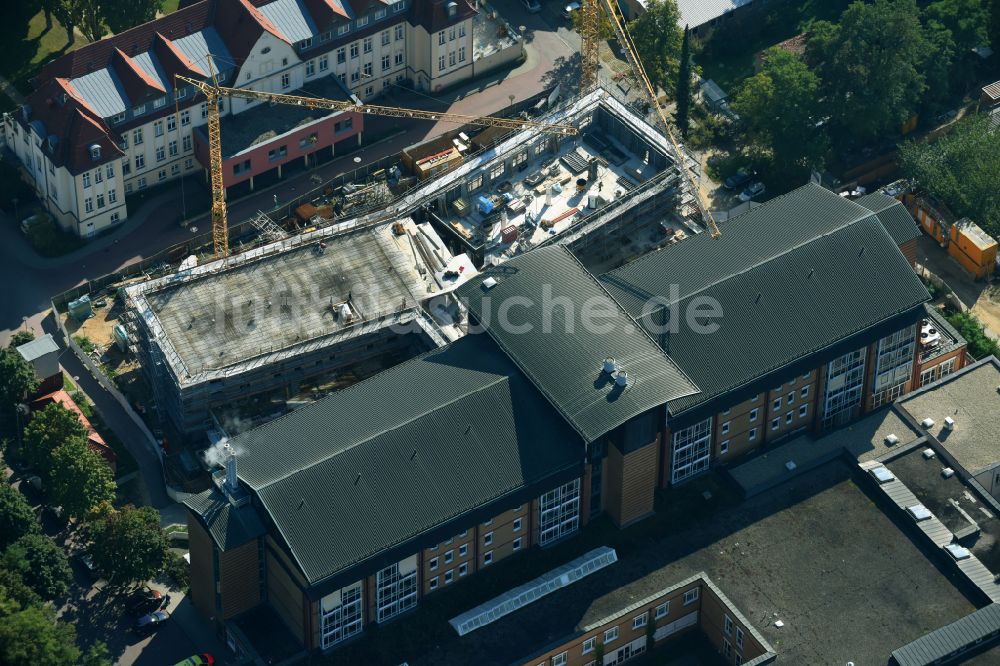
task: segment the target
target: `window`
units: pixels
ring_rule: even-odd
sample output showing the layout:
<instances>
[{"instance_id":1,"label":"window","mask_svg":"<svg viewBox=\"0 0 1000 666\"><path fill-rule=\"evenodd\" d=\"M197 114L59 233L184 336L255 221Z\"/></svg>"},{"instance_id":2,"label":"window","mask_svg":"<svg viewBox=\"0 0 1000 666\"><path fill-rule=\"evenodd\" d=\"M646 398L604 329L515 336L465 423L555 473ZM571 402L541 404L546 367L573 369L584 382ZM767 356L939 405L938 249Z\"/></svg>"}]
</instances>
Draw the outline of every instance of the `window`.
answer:
<instances>
[{"instance_id":1,"label":"window","mask_svg":"<svg viewBox=\"0 0 1000 666\"><path fill-rule=\"evenodd\" d=\"M449 564L453 561L454 557L454 550L448 550L444 555L444 560L445 564Z\"/></svg>"},{"instance_id":2,"label":"window","mask_svg":"<svg viewBox=\"0 0 1000 666\"><path fill-rule=\"evenodd\" d=\"M862 347L855 351L849 352L827 364L826 381L826 390L823 399L823 408L821 426L823 430L846 424L854 415L861 402L864 383L866 348Z\"/></svg>"},{"instance_id":3,"label":"window","mask_svg":"<svg viewBox=\"0 0 1000 666\"><path fill-rule=\"evenodd\" d=\"M143 132L141 128L133 130L133 145L137 146L143 144Z\"/></svg>"},{"instance_id":4,"label":"window","mask_svg":"<svg viewBox=\"0 0 1000 666\"><path fill-rule=\"evenodd\" d=\"M604 639L603 643L608 644L618 639L619 634L619 630L617 626L615 626L605 631L604 635Z\"/></svg>"},{"instance_id":5,"label":"window","mask_svg":"<svg viewBox=\"0 0 1000 666\"><path fill-rule=\"evenodd\" d=\"M516 532L521 530L522 526L522 518L518 518L513 521L512 527L512 531Z\"/></svg>"},{"instance_id":6,"label":"window","mask_svg":"<svg viewBox=\"0 0 1000 666\"><path fill-rule=\"evenodd\" d=\"M720 443L719 455L724 455L728 453L729 447L729 440L725 440Z\"/></svg>"},{"instance_id":7,"label":"window","mask_svg":"<svg viewBox=\"0 0 1000 666\"><path fill-rule=\"evenodd\" d=\"M132 183L127 183L125 188L126 194L130 194L132 191L133 187Z\"/></svg>"},{"instance_id":8,"label":"window","mask_svg":"<svg viewBox=\"0 0 1000 666\"><path fill-rule=\"evenodd\" d=\"M404 40L404 29L403 25L396 25L394 31L394 41Z\"/></svg>"},{"instance_id":9,"label":"window","mask_svg":"<svg viewBox=\"0 0 1000 666\"><path fill-rule=\"evenodd\" d=\"M694 425L673 433L671 454L672 458L671 477L672 483L678 483L690 478L708 469L711 454L712 426L712 419L708 418Z\"/></svg>"},{"instance_id":10,"label":"window","mask_svg":"<svg viewBox=\"0 0 1000 666\"><path fill-rule=\"evenodd\" d=\"M395 53L394 58L394 64L396 65L400 65L402 64L404 60L404 55L402 51Z\"/></svg>"},{"instance_id":11,"label":"window","mask_svg":"<svg viewBox=\"0 0 1000 666\"><path fill-rule=\"evenodd\" d=\"M459 549L459 556L462 557L466 556L468 552L468 544L462 544Z\"/></svg>"},{"instance_id":12,"label":"window","mask_svg":"<svg viewBox=\"0 0 1000 666\"><path fill-rule=\"evenodd\" d=\"M306 63L305 74L306 77L310 77L314 76L315 72L315 60L311 60Z\"/></svg>"},{"instance_id":13,"label":"window","mask_svg":"<svg viewBox=\"0 0 1000 666\"><path fill-rule=\"evenodd\" d=\"M363 73L364 77L369 78L373 77L373 66L371 62L367 63L364 63L363 68Z\"/></svg>"},{"instance_id":14,"label":"window","mask_svg":"<svg viewBox=\"0 0 1000 666\"><path fill-rule=\"evenodd\" d=\"M449 570L445 572L444 576L444 580L445 584L450 584L453 580L454 576L454 572L453 570Z\"/></svg>"},{"instance_id":15,"label":"window","mask_svg":"<svg viewBox=\"0 0 1000 666\"><path fill-rule=\"evenodd\" d=\"M793 403L794 403L795 395L796 395L794 390L790 392L789 392L786 397L786 401L789 405Z\"/></svg>"},{"instance_id":16,"label":"window","mask_svg":"<svg viewBox=\"0 0 1000 666\"><path fill-rule=\"evenodd\" d=\"M809 386L804 386L800 391L800 398L804 399L808 397L809 393Z\"/></svg>"},{"instance_id":17,"label":"window","mask_svg":"<svg viewBox=\"0 0 1000 666\"><path fill-rule=\"evenodd\" d=\"M493 559L493 551L488 551L484 553L483 560L483 566L486 566L492 563Z\"/></svg>"},{"instance_id":18,"label":"window","mask_svg":"<svg viewBox=\"0 0 1000 666\"><path fill-rule=\"evenodd\" d=\"M117 200L117 194L115 189L112 189L108 191L108 200L110 204L115 204Z\"/></svg>"},{"instance_id":19,"label":"window","mask_svg":"<svg viewBox=\"0 0 1000 666\"><path fill-rule=\"evenodd\" d=\"M439 56L439 71L443 71L446 67L446 58L443 54Z\"/></svg>"},{"instance_id":20,"label":"window","mask_svg":"<svg viewBox=\"0 0 1000 666\"><path fill-rule=\"evenodd\" d=\"M755 394L752 399L752 402L756 402L759 400L760 396L759 392L758 394Z\"/></svg>"},{"instance_id":21,"label":"window","mask_svg":"<svg viewBox=\"0 0 1000 666\"><path fill-rule=\"evenodd\" d=\"M343 35L350 31L350 26L347 24L345 24L338 27L338 35Z\"/></svg>"},{"instance_id":22,"label":"window","mask_svg":"<svg viewBox=\"0 0 1000 666\"><path fill-rule=\"evenodd\" d=\"M493 518L487 520L482 524L486 527L489 527L493 522Z\"/></svg>"},{"instance_id":23,"label":"window","mask_svg":"<svg viewBox=\"0 0 1000 666\"><path fill-rule=\"evenodd\" d=\"M724 639L723 648L724 657L728 660L732 657L732 648L731 644L728 639Z\"/></svg>"},{"instance_id":24,"label":"window","mask_svg":"<svg viewBox=\"0 0 1000 666\"><path fill-rule=\"evenodd\" d=\"M369 21L369 17L367 16L362 16L357 18L356 23L356 27L361 27L367 25Z\"/></svg>"},{"instance_id":25,"label":"window","mask_svg":"<svg viewBox=\"0 0 1000 666\"><path fill-rule=\"evenodd\" d=\"M108 164L105 168L106 178L110 179L114 178L115 173L113 164Z\"/></svg>"},{"instance_id":26,"label":"window","mask_svg":"<svg viewBox=\"0 0 1000 666\"><path fill-rule=\"evenodd\" d=\"M140 177L137 181L137 185L138 189L143 189L148 186L147 185L147 181L145 177Z\"/></svg>"},{"instance_id":27,"label":"window","mask_svg":"<svg viewBox=\"0 0 1000 666\"><path fill-rule=\"evenodd\" d=\"M91 187L91 176L89 172L82 173L82 183L84 188L87 188Z\"/></svg>"},{"instance_id":28,"label":"window","mask_svg":"<svg viewBox=\"0 0 1000 666\"><path fill-rule=\"evenodd\" d=\"M167 131L176 131L176 115L171 115L166 118L167 124Z\"/></svg>"},{"instance_id":29,"label":"window","mask_svg":"<svg viewBox=\"0 0 1000 666\"><path fill-rule=\"evenodd\" d=\"M363 41L363 52L366 54L371 53L373 49L373 37L366 37Z\"/></svg>"},{"instance_id":30,"label":"window","mask_svg":"<svg viewBox=\"0 0 1000 666\"><path fill-rule=\"evenodd\" d=\"M452 27L449 31L449 41L454 41L456 38L456 31L455 27Z\"/></svg>"},{"instance_id":31,"label":"window","mask_svg":"<svg viewBox=\"0 0 1000 666\"><path fill-rule=\"evenodd\" d=\"M189 169L193 168L193 161L191 158L187 158L184 163L184 167L185 169Z\"/></svg>"},{"instance_id":32,"label":"window","mask_svg":"<svg viewBox=\"0 0 1000 666\"><path fill-rule=\"evenodd\" d=\"M594 651L596 646L596 636L594 636L585 640L582 646L582 654L588 654Z\"/></svg>"},{"instance_id":33,"label":"window","mask_svg":"<svg viewBox=\"0 0 1000 666\"><path fill-rule=\"evenodd\" d=\"M782 403L782 399L783 398L779 397L774 399L773 406L773 410L779 410L781 407Z\"/></svg>"},{"instance_id":34,"label":"window","mask_svg":"<svg viewBox=\"0 0 1000 666\"><path fill-rule=\"evenodd\" d=\"M468 529L464 530L460 533L459 538L463 538L467 537L468 533Z\"/></svg>"},{"instance_id":35,"label":"window","mask_svg":"<svg viewBox=\"0 0 1000 666\"><path fill-rule=\"evenodd\" d=\"M512 549L513 551L517 551L521 549L522 545L522 538L518 537L512 543Z\"/></svg>"},{"instance_id":36,"label":"window","mask_svg":"<svg viewBox=\"0 0 1000 666\"><path fill-rule=\"evenodd\" d=\"M449 66L455 66L456 62L456 54L455 52L451 52L450 54L449 52Z\"/></svg>"},{"instance_id":37,"label":"window","mask_svg":"<svg viewBox=\"0 0 1000 666\"><path fill-rule=\"evenodd\" d=\"M744 646L744 633L742 627L736 627L736 645L737 649L742 650Z\"/></svg>"},{"instance_id":38,"label":"window","mask_svg":"<svg viewBox=\"0 0 1000 666\"><path fill-rule=\"evenodd\" d=\"M552 666L565 666L567 663L567 652L563 652L552 657Z\"/></svg>"},{"instance_id":39,"label":"window","mask_svg":"<svg viewBox=\"0 0 1000 666\"><path fill-rule=\"evenodd\" d=\"M429 567L431 571L435 571L438 569L439 563L439 558L437 557L433 557L429 562Z\"/></svg>"},{"instance_id":40,"label":"window","mask_svg":"<svg viewBox=\"0 0 1000 666\"><path fill-rule=\"evenodd\" d=\"M382 56L381 63L381 67L383 71L388 70L391 66L391 61L390 56L387 54Z\"/></svg>"},{"instance_id":41,"label":"window","mask_svg":"<svg viewBox=\"0 0 1000 666\"><path fill-rule=\"evenodd\" d=\"M749 430L748 435L748 441L752 442L756 440L757 434L757 428L753 428Z\"/></svg>"},{"instance_id":42,"label":"window","mask_svg":"<svg viewBox=\"0 0 1000 666\"><path fill-rule=\"evenodd\" d=\"M568 483L544 494L539 499L539 543L544 546L576 531L579 526L580 488L580 479L575 479Z\"/></svg>"},{"instance_id":43,"label":"window","mask_svg":"<svg viewBox=\"0 0 1000 666\"><path fill-rule=\"evenodd\" d=\"M724 633L727 635L732 635L733 623L731 619L728 615L724 615Z\"/></svg>"},{"instance_id":44,"label":"window","mask_svg":"<svg viewBox=\"0 0 1000 666\"><path fill-rule=\"evenodd\" d=\"M123 175L129 175L131 172L131 163L127 161L123 161L122 164L122 169Z\"/></svg>"},{"instance_id":45,"label":"window","mask_svg":"<svg viewBox=\"0 0 1000 666\"><path fill-rule=\"evenodd\" d=\"M350 56L352 60L358 58L359 53L358 44L355 42L350 45Z\"/></svg>"},{"instance_id":46,"label":"window","mask_svg":"<svg viewBox=\"0 0 1000 666\"><path fill-rule=\"evenodd\" d=\"M168 143L168 152L171 157L178 155L178 146L176 140L173 140Z\"/></svg>"},{"instance_id":47,"label":"window","mask_svg":"<svg viewBox=\"0 0 1000 666\"><path fill-rule=\"evenodd\" d=\"M780 418L775 417L777 418L772 419L771 426L771 430L774 431L778 430L780 425Z\"/></svg>"},{"instance_id":48,"label":"window","mask_svg":"<svg viewBox=\"0 0 1000 666\"><path fill-rule=\"evenodd\" d=\"M660 619L664 617L668 614L669 610L669 602L665 602L658 605L655 610L655 618Z\"/></svg>"},{"instance_id":49,"label":"window","mask_svg":"<svg viewBox=\"0 0 1000 666\"><path fill-rule=\"evenodd\" d=\"M462 562L464 563L461 563L458 570L459 572L459 576L461 577L465 576L468 572L468 563L466 562Z\"/></svg>"},{"instance_id":50,"label":"window","mask_svg":"<svg viewBox=\"0 0 1000 666\"><path fill-rule=\"evenodd\" d=\"M433 590L437 589L439 580L438 576L433 576L435 577L430 578L428 582L429 584L429 590Z\"/></svg>"},{"instance_id":51,"label":"window","mask_svg":"<svg viewBox=\"0 0 1000 666\"><path fill-rule=\"evenodd\" d=\"M204 119L207 118L207 104L203 102L200 106L201 117Z\"/></svg>"},{"instance_id":52,"label":"window","mask_svg":"<svg viewBox=\"0 0 1000 666\"><path fill-rule=\"evenodd\" d=\"M190 124L190 110L186 110L181 112L180 117L181 125L186 126Z\"/></svg>"},{"instance_id":53,"label":"window","mask_svg":"<svg viewBox=\"0 0 1000 666\"><path fill-rule=\"evenodd\" d=\"M158 173L158 181L162 182L166 180L167 176L167 174L166 170L160 170Z\"/></svg>"},{"instance_id":54,"label":"window","mask_svg":"<svg viewBox=\"0 0 1000 666\"><path fill-rule=\"evenodd\" d=\"M93 211L93 203L92 198L88 197L84 201L84 208L86 213L89 213Z\"/></svg>"},{"instance_id":55,"label":"window","mask_svg":"<svg viewBox=\"0 0 1000 666\"><path fill-rule=\"evenodd\" d=\"M730 429L730 422L728 421L722 424L721 430L721 434L728 434L728 433Z\"/></svg>"},{"instance_id":56,"label":"window","mask_svg":"<svg viewBox=\"0 0 1000 666\"><path fill-rule=\"evenodd\" d=\"M322 598L320 606L321 630L321 645L325 649L361 632L363 623L362 614L362 585L360 581L352 585L333 592Z\"/></svg>"},{"instance_id":57,"label":"window","mask_svg":"<svg viewBox=\"0 0 1000 666\"><path fill-rule=\"evenodd\" d=\"M324 55L319 58L319 71L326 71L328 68L328 56Z\"/></svg>"},{"instance_id":58,"label":"window","mask_svg":"<svg viewBox=\"0 0 1000 666\"><path fill-rule=\"evenodd\" d=\"M808 406L804 404L800 406L798 412L799 417L805 417L807 414Z\"/></svg>"},{"instance_id":59,"label":"window","mask_svg":"<svg viewBox=\"0 0 1000 666\"><path fill-rule=\"evenodd\" d=\"M191 136L184 136L182 139L182 148L185 153L191 150Z\"/></svg>"},{"instance_id":60,"label":"window","mask_svg":"<svg viewBox=\"0 0 1000 666\"><path fill-rule=\"evenodd\" d=\"M439 40L438 41L439 45L443 45L447 42L446 41L445 31L440 31L438 35Z\"/></svg>"},{"instance_id":61,"label":"window","mask_svg":"<svg viewBox=\"0 0 1000 666\"><path fill-rule=\"evenodd\" d=\"M119 213L115 212L110 215L109 220L110 223L115 223L119 221L120 217Z\"/></svg>"},{"instance_id":62,"label":"window","mask_svg":"<svg viewBox=\"0 0 1000 666\"><path fill-rule=\"evenodd\" d=\"M281 76L281 85L282 89L288 89L290 86L290 77L289 73L283 73Z\"/></svg>"},{"instance_id":63,"label":"window","mask_svg":"<svg viewBox=\"0 0 1000 666\"><path fill-rule=\"evenodd\" d=\"M390 31L386 30L381 33L381 44L384 46L389 45L391 41Z\"/></svg>"},{"instance_id":64,"label":"window","mask_svg":"<svg viewBox=\"0 0 1000 666\"><path fill-rule=\"evenodd\" d=\"M124 121L126 117L126 113L119 113L111 118L111 124L119 124Z\"/></svg>"},{"instance_id":65,"label":"window","mask_svg":"<svg viewBox=\"0 0 1000 666\"><path fill-rule=\"evenodd\" d=\"M644 613L633 618L633 624L632 626L633 630L637 630L641 628L646 626L647 622L647 615Z\"/></svg>"},{"instance_id":66,"label":"window","mask_svg":"<svg viewBox=\"0 0 1000 666\"><path fill-rule=\"evenodd\" d=\"M750 415L749 420L750 422L754 422L757 420L759 413L759 408L755 408L750 411Z\"/></svg>"},{"instance_id":67,"label":"window","mask_svg":"<svg viewBox=\"0 0 1000 666\"><path fill-rule=\"evenodd\" d=\"M129 144L128 136L127 134L123 134L122 136L121 134L121 148L124 150L128 148ZM27 134L24 135L27 136Z\"/></svg>"},{"instance_id":68,"label":"window","mask_svg":"<svg viewBox=\"0 0 1000 666\"><path fill-rule=\"evenodd\" d=\"M416 556L414 555L388 567L376 573L376 596L377 622L383 622L417 605L417 583Z\"/></svg>"},{"instance_id":69,"label":"window","mask_svg":"<svg viewBox=\"0 0 1000 666\"><path fill-rule=\"evenodd\" d=\"M405 4L404 0L394 0L392 3L393 11L398 12L405 10Z\"/></svg>"},{"instance_id":70,"label":"window","mask_svg":"<svg viewBox=\"0 0 1000 666\"><path fill-rule=\"evenodd\" d=\"M374 16L376 20L381 19L385 17L387 13L387 11L385 8L381 8L376 10Z\"/></svg>"},{"instance_id":71,"label":"window","mask_svg":"<svg viewBox=\"0 0 1000 666\"><path fill-rule=\"evenodd\" d=\"M146 104L141 104L133 107L133 115L137 116L145 113L146 108Z\"/></svg>"},{"instance_id":72,"label":"window","mask_svg":"<svg viewBox=\"0 0 1000 666\"><path fill-rule=\"evenodd\" d=\"M96 198L97 208L100 209L105 207L105 197L103 193L99 193Z\"/></svg>"},{"instance_id":73,"label":"window","mask_svg":"<svg viewBox=\"0 0 1000 666\"><path fill-rule=\"evenodd\" d=\"M488 546L492 544L493 540L493 532L489 532L484 535L483 542L484 542L484 546Z\"/></svg>"},{"instance_id":74,"label":"window","mask_svg":"<svg viewBox=\"0 0 1000 666\"><path fill-rule=\"evenodd\" d=\"M163 135L164 131L164 124L162 120L154 122L154 136L159 137Z\"/></svg>"},{"instance_id":75,"label":"window","mask_svg":"<svg viewBox=\"0 0 1000 666\"><path fill-rule=\"evenodd\" d=\"M313 42L311 37L300 41L298 44L301 49L306 49L311 47Z\"/></svg>"},{"instance_id":76,"label":"window","mask_svg":"<svg viewBox=\"0 0 1000 666\"><path fill-rule=\"evenodd\" d=\"M695 587L689 590L684 593L683 602L685 606L693 603L698 600L699 596L700 588Z\"/></svg>"},{"instance_id":77,"label":"window","mask_svg":"<svg viewBox=\"0 0 1000 666\"><path fill-rule=\"evenodd\" d=\"M160 146L155 149L155 158L157 162L161 162L165 160L166 155L165 152L165 148L162 146Z\"/></svg>"},{"instance_id":78,"label":"window","mask_svg":"<svg viewBox=\"0 0 1000 666\"><path fill-rule=\"evenodd\" d=\"M793 420L794 414L794 412L790 411L786 413L785 423L787 424L791 424Z\"/></svg>"},{"instance_id":79,"label":"window","mask_svg":"<svg viewBox=\"0 0 1000 666\"><path fill-rule=\"evenodd\" d=\"M144 155L140 154L135 156L135 164L136 170L143 169L145 164Z\"/></svg>"}]
</instances>

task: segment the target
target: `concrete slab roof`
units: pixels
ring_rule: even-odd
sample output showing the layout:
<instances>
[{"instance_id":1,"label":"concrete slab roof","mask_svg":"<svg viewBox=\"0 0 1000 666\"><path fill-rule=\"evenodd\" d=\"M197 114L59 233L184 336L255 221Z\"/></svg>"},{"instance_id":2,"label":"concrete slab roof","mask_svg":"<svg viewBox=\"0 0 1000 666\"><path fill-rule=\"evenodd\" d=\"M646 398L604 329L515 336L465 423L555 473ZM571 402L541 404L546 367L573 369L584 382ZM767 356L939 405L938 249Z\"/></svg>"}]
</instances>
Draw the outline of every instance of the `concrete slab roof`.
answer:
<instances>
[{"instance_id":1,"label":"concrete slab roof","mask_svg":"<svg viewBox=\"0 0 1000 666\"><path fill-rule=\"evenodd\" d=\"M51 334L46 334L30 342L21 345L16 349L26 361L30 362L47 354L53 352L58 352L59 348Z\"/></svg>"}]
</instances>

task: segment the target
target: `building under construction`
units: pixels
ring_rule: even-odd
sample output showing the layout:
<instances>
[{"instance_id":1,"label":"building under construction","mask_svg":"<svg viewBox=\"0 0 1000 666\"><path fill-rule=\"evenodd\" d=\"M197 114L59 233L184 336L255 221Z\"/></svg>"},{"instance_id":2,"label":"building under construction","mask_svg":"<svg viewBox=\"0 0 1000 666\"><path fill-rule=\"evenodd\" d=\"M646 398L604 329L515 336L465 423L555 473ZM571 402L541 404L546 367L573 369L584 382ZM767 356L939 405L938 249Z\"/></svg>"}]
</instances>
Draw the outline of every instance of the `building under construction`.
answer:
<instances>
[{"instance_id":1,"label":"building under construction","mask_svg":"<svg viewBox=\"0 0 1000 666\"><path fill-rule=\"evenodd\" d=\"M231 416L251 423L260 417L279 414L338 385L338 374L363 362L373 362L370 372L441 345L456 336L448 318L458 312L446 294L476 272L467 257L453 257L429 224L416 224L406 217L397 223L349 231L321 230L278 241L255 250L124 288L128 311L126 323L134 351L140 359L162 417L167 417L183 434L200 432Z\"/></svg>"}]
</instances>

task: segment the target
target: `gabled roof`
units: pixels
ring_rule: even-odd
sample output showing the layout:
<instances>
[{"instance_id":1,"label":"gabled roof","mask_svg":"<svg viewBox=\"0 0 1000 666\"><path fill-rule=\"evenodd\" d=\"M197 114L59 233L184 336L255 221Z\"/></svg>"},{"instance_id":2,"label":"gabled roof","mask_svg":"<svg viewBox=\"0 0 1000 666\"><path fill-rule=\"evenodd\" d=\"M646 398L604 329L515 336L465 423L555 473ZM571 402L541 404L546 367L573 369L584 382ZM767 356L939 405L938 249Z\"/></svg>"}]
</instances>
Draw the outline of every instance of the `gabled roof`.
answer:
<instances>
[{"instance_id":1,"label":"gabled roof","mask_svg":"<svg viewBox=\"0 0 1000 666\"><path fill-rule=\"evenodd\" d=\"M234 507L221 492L214 488L210 489L188 497L182 501L198 518L218 547L225 552L266 534L266 530L256 510L250 505Z\"/></svg>"},{"instance_id":2,"label":"gabled roof","mask_svg":"<svg viewBox=\"0 0 1000 666\"><path fill-rule=\"evenodd\" d=\"M635 322L564 246L542 247L483 271L480 277L461 286L457 292L487 332L586 441L591 442L635 416L673 400L696 393L698 388ZM604 358L614 357L634 383L623 391L601 370ZM587 311L600 310L601 316L593 318L594 326L586 325ZM483 282L489 277L497 283L487 290Z\"/></svg>"},{"instance_id":3,"label":"gabled roof","mask_svg":"<svg viewBox=\"0 0 1000 666\"><path fill-rule=\"evenodd\" d=\"M875 212L881 222L898 246L920 237L920 231L915 220L901 201L879 192L875 192L856 199L855 203Z\"/></svg>"},{"instance_id":4,"label":"gabled roof","mask_svg":"<svg viewBox=\"0 0 1000 666\"><path fill-rule=\"evenodd\" d=\"M663 297L680 319L661 341L670 356L702 390L701 394L672 401L667 407L673 416L690 410L721 394L761 382L783 368L810 359L798 372L810 370L824 360L814 355L841 353L871 341L857 341L860 334L871 336L873 329L886 329L883 335L919 320L929 295L876 215L818 186L806 186L739 216L724 225L722 237L716 241L703 234L645 256L600 278L627 310L650 325L660 321L654 316L641 316L650 298ZM698 298L708 299L722 308L716 333L700 334L687 324L685 311Z\"/></svg>"},{"instance_id":5,"label":"gabled roof","mask_svg":"<svg viewBox=\"0 0 1000 666\"><path fill-rule=\"evenodd\" d=\"M511 506L536 496L561 480L580 473L584 454L582 443L530 384L486 336L471 336L385 371L315 403L233 438L232 445L238 449L238 478L254 492L310 584L341 576L372 559L401 559L421 548L452 535L463 527L448 531L450 522L491 503L509 501Z\"/></svg>"},{"instance_id":6,"label":"gabled roof","mask_svg":"<svg viewBox=\"0 0 1000 666\"><path fill-rule=\"evenodd\" d=\"M42 409L50 404L57 403L75 414L87 432L87 444L89 448L113 465L117 460L117 455L94 428L87 418L68 392L63 389L58 390L35 399L30 405L32 412Z\"/></svg>"},{"instance_id":7,"label":"gabled roof","mask_svg":"<svg viewBox=\"0 0 1000 666\"><path fill-rule=\"evenodd\" d=\"M259 7L259 11L284 35L293 42L297 42L314 37L320 32L303 0L275 0Z\"/></svg>"}]
</instances>

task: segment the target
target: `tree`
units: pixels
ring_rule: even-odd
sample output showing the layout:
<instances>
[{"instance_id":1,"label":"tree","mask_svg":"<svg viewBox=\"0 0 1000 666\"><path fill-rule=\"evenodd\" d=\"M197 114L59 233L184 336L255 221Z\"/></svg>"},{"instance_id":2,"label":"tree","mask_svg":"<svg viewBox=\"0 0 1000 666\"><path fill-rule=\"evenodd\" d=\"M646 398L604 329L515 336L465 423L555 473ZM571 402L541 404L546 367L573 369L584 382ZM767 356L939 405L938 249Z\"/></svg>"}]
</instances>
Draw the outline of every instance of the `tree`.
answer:
<instances>
[{"instance_id":1,"label":"tree","mask_svg":"<svg viewBox=\"0 0 1000 666\"><path fill-rule=\"evenodd\" d=\"M969 312L955 312L946 316L947 320L954 326L968 343L968 353L976 359L992 356L1000 358L1000 345L986 334L984 326L975 315Z\"/></svg>"},{"instance_id":2,"label":"tree","mask_svg":"<svg viewBox=\"0 0 1000 666\"><path fill-rule=\"evenodd\" d=\"M67 30L70 45L74 43L75 39L74 30L77 26L89 41L98 41L103 35L105 31L103 20L102 4L101 0L57 0L51 11Z\"/></svg>"},{"instance_id":3,"label":"tree","mask_svg":"<svg viewBox=\"0 0 1000 666\"><path fill-rule=\"evenodd\" d=\"M26 331L18 331L11 336L8 347L14 348L32 341L36 338L33 333Z\"/></svg>"},{"instance_id":4,"label":"tree","mask_svg":"<svg viewBox=\"0 0 1000 666\"><path fill-rule=\"evenodd\" d=\"M3 556L4 565L8 570L18 573L23 581L45 600L53 600L65 592L73 578L65 552L48 537L41 534L32 534L19 539L7 548Z\"/></svg>"},{"instance_id":5,"label":"tree","mask_svg":"<svg viewBox=\"0 0 1000 666\"><path fill-rule=\"evenodd\" d=\"M4 603L2 597L6 595L7 600L17 603L22 608L43 603L43 601L34 590L29 587L17 573L0 566L0 604ZM3 610L0 608L0 618L3 618Z\"/></svg>"},{"instance_id":6,"label":"tree","mask_svg":"<svg viewBox=\"0 0 1000 666\"><path fill-rule=\"evenodd\" d=\"M954 125L948 133L931 142L906 142L899 147L899 163L904 174L918 182L920 187L944 203L956 216L968 216L994 237L1000 236L1000 143L991 129L988 116L977 115L963 119Z\"/></svg>"},{"instance_id":7,"label":"tree","mask_svg":"<svg viewBox=\"0 0 1000 666\"><path fill-rule=\"evenodd\" d=\"M163 0L104 0L101 4L101 15L112 32L118 33L133 27L153 20L157 12L162 8Z\"/></svg>"},{"instance_id":8,"label":"tree","mask_svg":"<svg viewBox=\"0 0 1000 666\"><path fill-rule=\"evenodd\" d=\"M780 48L772 48L765 52L761 71L744 82L732 105L734 111L740 116L750 150L760 161L769 162L768 174L774 181L791 185L801 182L811 169L821 166L828 148L828 142L822 129L818 125L820 80L797 55Z\"/></svg>"},{"instance_id":9,"label":"tree","mask_svg":"<svg viewBox=\"0 0 1000 666\"><path fill-rule=\"evenodd\" d=\"M913 116L921 101L925 87L925 80L921 68L927 48L915 0L876 0L871 4L855 1L843 13L837 26L823 22L815 23L807 48L807 59L817 67L826 91L826 105L832 111L841 140L865 142L890 133L897 133L905 122Z\"/></svg>"},{"instance_id":10,"label":"tree","mask_svg":"<svg viewBox=\"0 0 1000 666\"><path fill-rule=\"evenodd\" d=\"M607 13L598 9L598 32L597 39L600 41L609 41L615 37L615 32ZM571 13L571 25L576 32L581 35L584 33L583 24L583 12L579 10Z\"/></svg>"},{"instance_id":11,"label":"tree","mask_svg":"<svg viewBox=\"0 0 1000 666\"><path fill-rule=\"evenodd\" d=\"M70 517L79 519L85 516L93 509L103 502L110 502L114 499L116 487L111 470L103 458L89 449L85 441L81 439L71 439L61 445L52 452L52 461L47 490L53 504L62 507L65 513Z\"/></svg>"},{"instance_id":12,"label":"tree","mask_svg":"<svg viewBox=\"0 0 1000 666\"><path fill-rule=\"evenodd\" d=\"M4 482L0 482L0 549L6 548L10 544L24 536L39 533L40 527L33 510L21 493Z\"/></svg>"},{"instance_id":13,"label":"tree","mask_svg":"<svg viewBox=\"0 0 1000 666\"><path fill-rule=\"evenodd\" d=\"M956 47L951 31L937 21L931 20L925 25L924 32L928 45L928 49L923 67L927 88L923 106L928 113L935 113L946 106L950 99L961 73L956 72Z\"/></svg>"},{"instance_id":14,"label":"tree","mask_svg":"<svg viewBox=\"0 0 1000 666\"><path fill-rule=\"evenodd\" d=\"M47 477L52 466L52 452L69 441L86 441L87 431L76 413L69 410L58 403L53 403L34 413L24 431L22 453L26 461L39 469L43 477Z\"/></svg>"},{"instance_id":15,"label":"tree","mask_svg":"<svg viewBox=\"0 0 1000 666\"><path fill-rule=\"evenodd\" d=\"M56 620L54 612L50 607L39 605L22 607L15 601L11 601L0 589L0 662L8 666L36 666L43 664L50 666L75 666L80 657L80 649L75 645L76 633L73 626Z\"/></svg>"},{"instance_id":16,"label":"tree","mask_svg":"<svg viewBox=\"0 0 1000 666\"><path fill-rule=\"evenodd\" d=\"M676 92L676 103L675 120L683 138L687 137L689 126L689 116L691 100L691 73L690 34L687 26L685 26L682 43Z\"/></svg>"},{"instance_id":17,"label":"tree","mask_svg":"<svg viewBox=\"0 0 1000 666\"><path fill-rule=\"evenodd\" d=\"M645 11L629 24L628 28L633 40L637 53L654 88L674 89L678 72L683 38L681 29L678 24L680 14L675 0L649 0Z\"/></svg>"},{"instance_id":18,"label":"tree","mask_svg":"<svg viewBox=\"0 0 1000 666\"><path fill-rule=\"evenodd\" d=\"M926 7L923 11L923 16L926 22L934 21L951 31L958 53L967 54L975 47L989 44L988 33L990 18L989 8L980 0L937 0Z\"/></svg>"},{"instance_id":19,"label":"tree","mask_svg":"<svg viewBox=\"0 0 1000 666\"><path fill-rule=\"evenodd\" d=\"M11 415L18 404L37 389L38 383L32 367L15 349L8 347L0 350L0 416L6 416Z\"/></svg>"},{"instance_id":20,"label":"tree","mask_svg":"<svg viewBox=\"0 0 1000 666\"><path fill-rule=\"evenodd\" d=\"M161 572L168 553L168 544L165 533L161 530L159 513L153 508L146 506L138 508L128 505L119 510L103 505L97 512L97 517L89 524L88 531L90 543L89 551L97 568L114 584L124 585L147 580Z\"/></svg>"}]
</instances>

